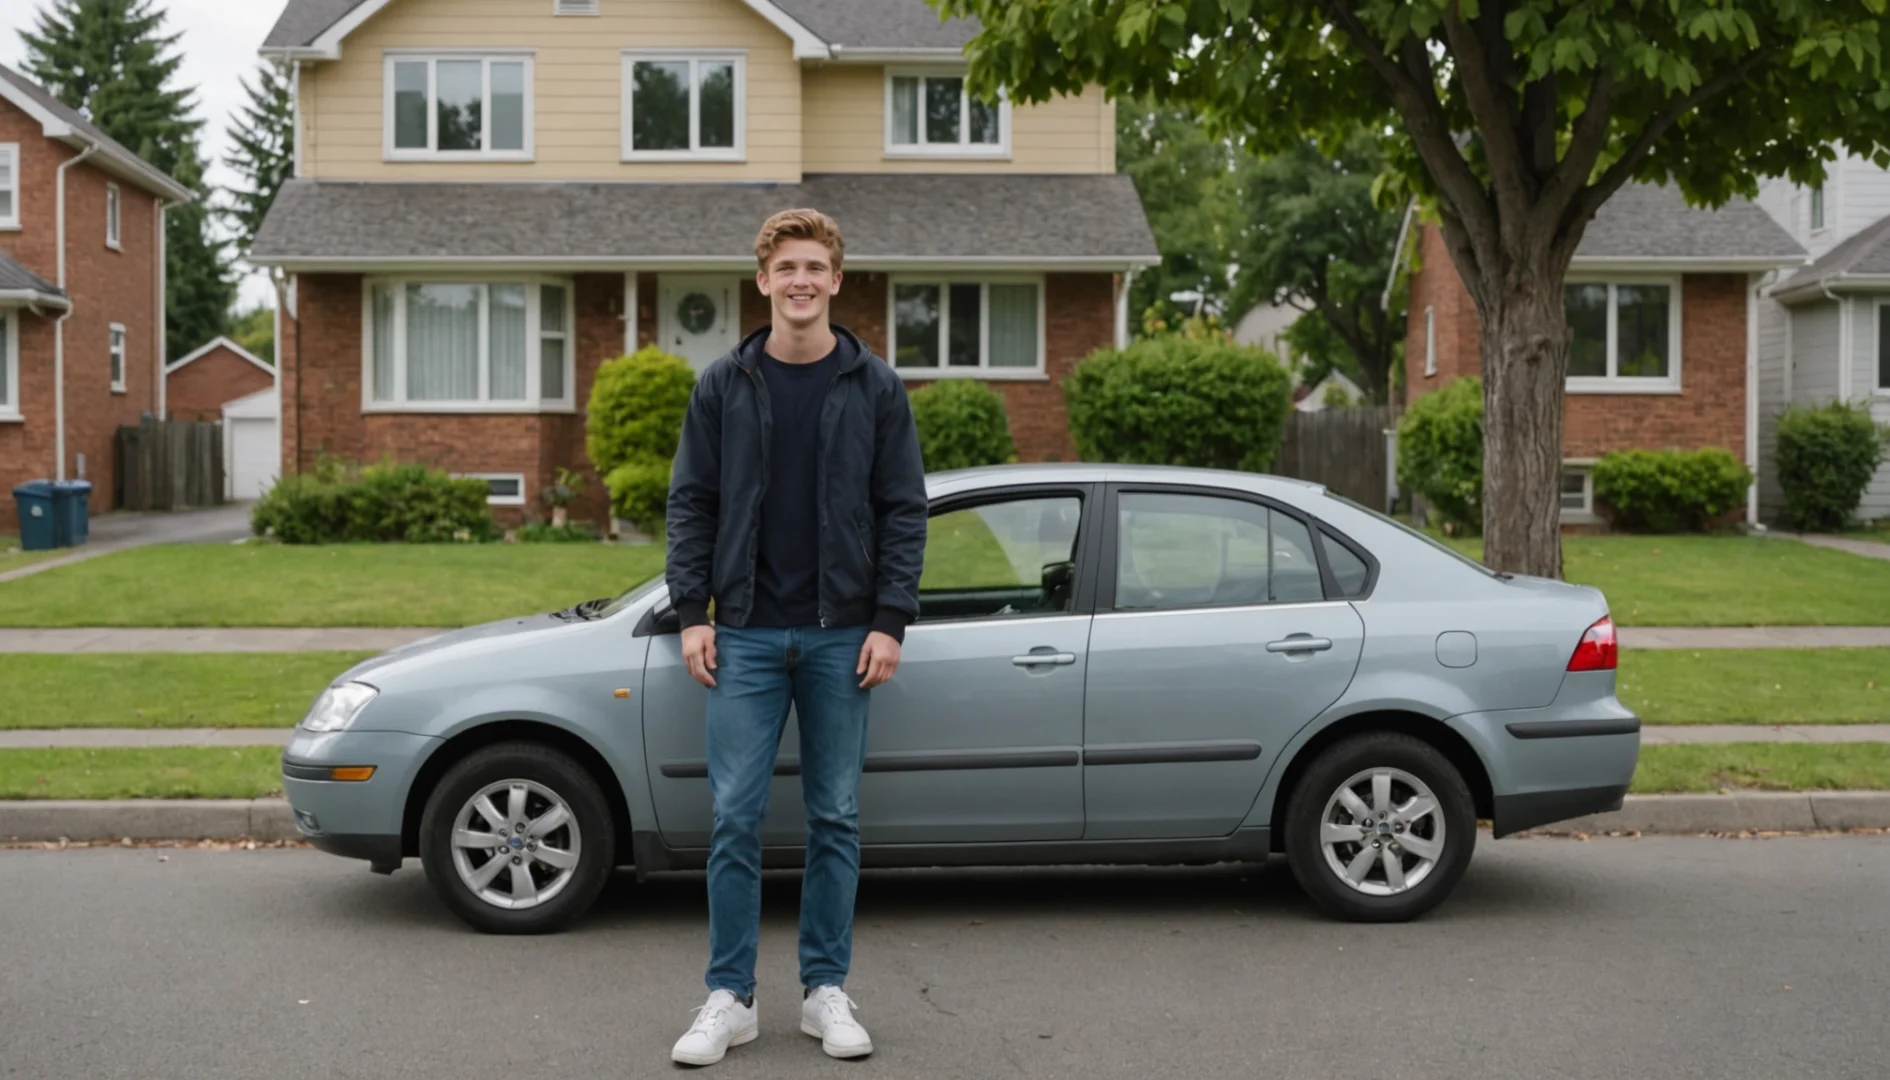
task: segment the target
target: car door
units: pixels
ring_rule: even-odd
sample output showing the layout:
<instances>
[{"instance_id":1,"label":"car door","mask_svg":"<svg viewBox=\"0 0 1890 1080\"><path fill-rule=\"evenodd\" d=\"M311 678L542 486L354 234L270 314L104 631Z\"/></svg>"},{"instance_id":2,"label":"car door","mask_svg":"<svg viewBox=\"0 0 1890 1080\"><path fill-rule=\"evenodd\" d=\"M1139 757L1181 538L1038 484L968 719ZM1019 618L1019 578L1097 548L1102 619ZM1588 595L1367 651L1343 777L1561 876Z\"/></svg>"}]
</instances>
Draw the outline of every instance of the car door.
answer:
<instances>
[{"instance_id":1,"label":"car door","mask_svg":"<svg viewBox=\"0 0 1890 1080\"><path fill-rule=\"evenodd\" d=\"M866 763L860 793L862 841L867 844L1039 841L1079 838L1083 827L1081 747L1089 616L1088 578L1076 571L1096 546L1092 485L1066 485L988 491L934 503L929 523L920 617L907 630L899 671L892 681L873 692ZM653 641L645 673L644 723L646 754L659 829L672 847L707 846L713 822L704 755L706 690L690 679L681 662L679 636L670 634ZM796 774L798 725L791 715L782 743L763 832L765 845L804 843L804 807Z\"/></svg>"},{"instance_id":2,"label":"car door","mask_svg":"<svg viewBox=\"0 0 1890 1080\"><path fill-rule=\"evenodd\" d=\"M1287 508L1213 489L1124 487L1110 489L1090 656L1084 747L1085 839L1210 837L1229 834L1249 812L1274 758L1295 732L1339 698L1353 676L1363 644L1363 621L1346 600L1327 600L1319 555L1308 522Z\"/></svg>"}]
</instances>

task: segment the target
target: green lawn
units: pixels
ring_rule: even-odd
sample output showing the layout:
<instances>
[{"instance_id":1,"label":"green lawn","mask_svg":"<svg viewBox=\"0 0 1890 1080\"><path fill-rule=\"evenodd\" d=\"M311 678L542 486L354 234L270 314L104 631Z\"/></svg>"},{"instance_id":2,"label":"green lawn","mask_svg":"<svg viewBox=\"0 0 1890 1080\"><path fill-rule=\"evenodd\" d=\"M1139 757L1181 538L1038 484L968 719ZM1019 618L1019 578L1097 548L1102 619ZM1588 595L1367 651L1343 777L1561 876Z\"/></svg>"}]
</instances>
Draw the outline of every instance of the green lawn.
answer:
<instances>
[{"instance_id":1,"label":"green lawn","mask_svg":"<svg viewBox=\"0 0 1890 1080\"><path fill-rule=\"evenodd\" d=\"M16 535L0 534L0 573L52 558L72 553L68 550L60 550L27 552L20 549L20 538Z\"/></svg>"},{"instance_id":2,"label":"green lawn","mask_svg":"<svg viewBox=\"0 0 1890 1080\"><path fill-rule=\"evenodd\" d=\"M1636 793L1715 792L1721 789L1777 791L1836 790L1890 790L1890 743L1824 744L1727 743L1723 744L1643 747L1631 790Z\"/></svg>"},{"instance_id":3,"label":"green lawn","mask_svg":"<svg viewBox=\"0 0 1890 1080\"><path fill-rule=\"evenodd\" d=\"M1613 536L1564 537L1565 576L1569 581L1600 587L1620 625L1668 626L1890 625L1890 560L1871 559L1782 539L1734 536ZM1473 558L1481 558L1481 541L1471 539L1448 541Z\"/></svg>"},{"instance_id":4,"label":"green lawn","mask_svg":"<svg viewBox=\"0 0 1890 1080\"><path fill-rule=\"evenodd\" d=\"M174 728L290 727L298 722L316 696L332 678L371 653L313 652L303 653L0 655L0 685L7 688L7 707L0 711L0 729L101 727Z\"/></svg>"},{"instance_id":5,"label":"green lawn","mask_svg":"<svg viewBox=\"0 0 1890 1080\"><path fill-rule=\"evenodd\" d=\"M1677 650L1627 650L1621 654L1617 694L1647 724L1835 724L1890 723L1890 648L1841 648L1835 649Z\"/></svg>"},{"instance_id":6,"label":"green lawn","mask_svg":"<svg viewBox=\"0 0 1890 1080\"><path fill-rule=\"evenodd\" d=\"M262 796L281 791L280 749L269 747L223 748L184 748L136 749L17 749L0 751L0 799L243 798Z\"/></svg>"},{"instance_id":7,"label":"green lawn","mask_svg":"<svg viewBox=\"0 0 1890 1080\"><path fill-rule=\"evenodd\" d=\"M662 571L663 547L572 544L402 545L295 546L258 545L163 545L113 554L0 585L0 626L460 626L560 608L591 598L614 595Z\"/></svg>"}]
</instances>

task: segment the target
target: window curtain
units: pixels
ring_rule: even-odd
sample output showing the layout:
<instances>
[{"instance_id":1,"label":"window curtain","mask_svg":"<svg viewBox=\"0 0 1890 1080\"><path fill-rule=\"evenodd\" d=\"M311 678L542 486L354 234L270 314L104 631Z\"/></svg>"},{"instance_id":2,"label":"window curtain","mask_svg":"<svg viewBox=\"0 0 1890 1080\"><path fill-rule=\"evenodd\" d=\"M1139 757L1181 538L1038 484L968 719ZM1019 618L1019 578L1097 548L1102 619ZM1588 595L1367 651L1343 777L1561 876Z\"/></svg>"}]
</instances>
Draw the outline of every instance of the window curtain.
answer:
<instances>
[{"instance_id":1,"label":"window curtain","mask_svg":"<svg viewBox=\"0 0 1890 1080\"><path fill-rule=\"evenodd\" d=\"M912 77L895 77L892 82L893 143L903 145L918 144L918 93L919 79Z\"/></svg>"},{"instance_id":2,"label":"window curtain","mask_svg":"<svg viewBox=\"0 0 1890 1080\"><path fill-rule=\"evenodd\" d=\"M994 367L1036 367L1038 360L1038 311L1037 286L1029 284L993 284L988 287L989 331L989 366Z\"/></svg>"},{"instance_id":3,"label":"window curtain","mask_svg":"<svg viewBox=\"0 0 1890 1080\"><path fill-rule=\"evenodd\" d=\"M489 339L490 365L489 397L494 400L523 400L527 395L527 374L526 289L523 284L494 284L489 287Z\"/></svg>"},{"instance_id":4,"label":"window curtain","mask_svg":"<svg viewBox=\"0 0 1890 1080\"><path fill-rule=\"evenodd\" d=\"M466 284L411 284L407 285L406 342L407 399L411 401L472 401L478 397L478 342L479 286Z\"/></svg>"}]
</instances>

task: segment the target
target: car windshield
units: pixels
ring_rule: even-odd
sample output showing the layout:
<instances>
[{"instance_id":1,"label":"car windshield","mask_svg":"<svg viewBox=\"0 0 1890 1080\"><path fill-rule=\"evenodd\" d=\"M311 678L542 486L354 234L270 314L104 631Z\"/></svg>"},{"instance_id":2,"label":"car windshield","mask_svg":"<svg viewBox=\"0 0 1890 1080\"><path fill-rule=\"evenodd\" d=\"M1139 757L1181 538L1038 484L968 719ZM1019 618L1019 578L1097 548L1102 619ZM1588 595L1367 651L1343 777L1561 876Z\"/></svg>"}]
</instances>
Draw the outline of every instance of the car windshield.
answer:
<instances>
[{"instance_id":1,"label":"car windshield","mask_svg":"<svg viewBox=\"0 0 1890 1080\"><path fill-rule=\"evenodd\" d=\"M1337 494L1327 491L1328 497L1390 525L1418 539L1440 551L1488 576L1497 577L1502 576L1486 566L1424 532L1390 516Z\"/></svg>"},{"instance_id":2,"label":"car windshield","mask_svg":"<svg viewBox=\"0 0 1890 1080\"><path fill-rule=\"evenodd\" d=\"M661 574L634 586L589 614L591 618L607 618L613 616L657 589L665 587L665 578Z\"/></svg>"}]
</instances>

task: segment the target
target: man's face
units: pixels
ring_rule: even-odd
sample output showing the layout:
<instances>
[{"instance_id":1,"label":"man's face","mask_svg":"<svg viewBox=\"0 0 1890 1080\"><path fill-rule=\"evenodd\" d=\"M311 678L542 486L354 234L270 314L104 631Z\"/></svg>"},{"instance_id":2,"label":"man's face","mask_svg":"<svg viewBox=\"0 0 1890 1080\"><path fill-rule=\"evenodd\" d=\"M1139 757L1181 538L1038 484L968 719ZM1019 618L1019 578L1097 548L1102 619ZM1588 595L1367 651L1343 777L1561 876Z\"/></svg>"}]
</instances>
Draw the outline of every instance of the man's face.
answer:
<instances>
[{"instance_id":1,"label":"man's face","mask_svg":"<svg viewBox=\"0 0 1890 1080\"><path fill-rule=\"evenodd\" d=\"M770 299L775 318L797 327L806 327L827 323L831 297L839 291L842 274L834 265L832 254L823 243L807 239L792 239L782 242L770 256L766 269L758 272L757 281L760 291Z\"/></svg>"}]
</instances>

